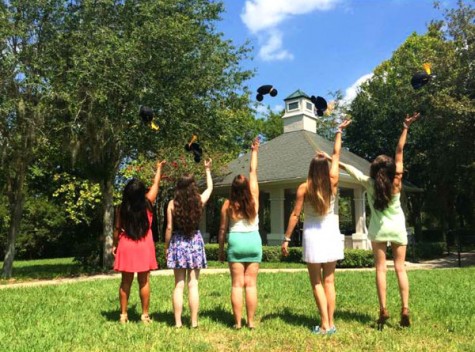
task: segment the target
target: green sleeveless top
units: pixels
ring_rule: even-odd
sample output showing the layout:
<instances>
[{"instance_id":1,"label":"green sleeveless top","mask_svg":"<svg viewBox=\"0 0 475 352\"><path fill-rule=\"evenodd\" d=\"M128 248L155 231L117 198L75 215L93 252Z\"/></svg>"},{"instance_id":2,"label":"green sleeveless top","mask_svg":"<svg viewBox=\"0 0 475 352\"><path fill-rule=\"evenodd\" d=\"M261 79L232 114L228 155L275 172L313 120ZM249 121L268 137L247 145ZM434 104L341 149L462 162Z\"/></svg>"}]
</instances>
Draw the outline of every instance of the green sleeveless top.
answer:
<instances>
[{"instance_id":1,"label":"green sleeveless top","mask_svg":"<svg viewBox=\"0 0 475 352\"><path fill-rule=\"evenodd\" d=\"M358 181L366 190L368 197L368 201L371 211L370 223L368 230L368 237L371 241L380 242L389 242L407 246L407 233L405 223L405 218L400 201L400 193L394 194L388 205L388 207L382 211L374 208L374 202L375 198L374 193L374 180L367 176L357 169L350 165L341 163L345 168L349 175Z\"/></svg>"}]
</instances>

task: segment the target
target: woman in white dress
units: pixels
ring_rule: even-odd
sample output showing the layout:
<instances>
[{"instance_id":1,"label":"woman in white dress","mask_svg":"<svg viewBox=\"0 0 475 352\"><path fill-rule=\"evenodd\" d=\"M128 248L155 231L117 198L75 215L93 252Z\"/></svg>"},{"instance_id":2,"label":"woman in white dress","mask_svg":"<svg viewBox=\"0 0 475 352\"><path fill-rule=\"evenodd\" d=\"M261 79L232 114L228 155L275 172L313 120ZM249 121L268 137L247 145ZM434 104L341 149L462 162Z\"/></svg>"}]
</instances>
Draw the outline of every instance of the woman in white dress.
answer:
<instances>
[{"instance_id":1,"label":"woman in white dress","mask_svg":"<svg viewBox=\"0 0 475 352\"><path fill-rule=\"evenodd\" d=\"M333 320L335 301L334 274L337 260L341 260L344 256L343 252L344 244L339 230L338 219L333 210L338 187L339 173L339 162L341 146L341 138L342 130L350 124L351 120L346 120L340 124L336 133L331 165L330 167L324 153L318 152L310 163L307 181L298 186L295 205L290 217L282 245L282 251L284 256L288 255L288 244L291 240L291 236L296 225L303 207L305 216L303 234L303 259L306 263L313 292L321 319L320 326L313 326L312 331L317 334L332 334L336 332Z\"/></svg>"}]
</instances>

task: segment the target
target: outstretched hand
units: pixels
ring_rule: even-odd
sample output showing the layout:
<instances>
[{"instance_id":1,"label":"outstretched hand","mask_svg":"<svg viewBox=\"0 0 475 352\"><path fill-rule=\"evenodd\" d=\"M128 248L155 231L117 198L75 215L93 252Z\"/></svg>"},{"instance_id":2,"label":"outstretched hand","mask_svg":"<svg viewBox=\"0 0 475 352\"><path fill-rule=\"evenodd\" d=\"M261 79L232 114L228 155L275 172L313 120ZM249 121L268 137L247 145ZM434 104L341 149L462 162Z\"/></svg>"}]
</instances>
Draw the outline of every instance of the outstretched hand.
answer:
<instances>
[{"instance_id":1,"label":"outstretched hand","mask_svg":"<svg viewBox=\"0 0 475 352\"><path fill-rule=\"evenodd\" d=\"M157 161L157 162L156 166L157 170L162 168L163 165L166 164L166 160L161 160L163 161Z\"/></svg>"},{"instance_id":2,"label":"outstretched hand","mask_svg":"<svg viewBox=\"0 0 475 352\"><path fill-rule=\"evenodd\" d=\"M404 127L409 128L410 125L418 119L419 119L420 115L420 113L415 111L411 117L408 113L404 121Z\"/></svg>"},{"instance_id":3,"label":"outstretched hand","mask_svg":"<svg viewBox=\"0 0 475 352\"><path fill-rule=\"evenodd\" d=\"M341 130L345 128L350 124L351 124L352 120L348 119L344 120L338 127L339 130Z\"/></svg>"},{"instance_id":4,"label":"outstretched hand","mask_svg":"<svg viewBox=\"0 0 475 352\"><path fill-rule=\"evenodd\" d=\"M256 150L256 151L258 150L260 145L260 141L259 137L255 137L253 141L251 147L252 150Z\"/></svg>"},{"instance_id":5,"label":"outstretched hand","mask_svg":"<svg viewBox=\"0 0 475 352\"><path fill-rule=\"evenodd\" d=\"M204 165L206 169L210 169L211 168L212 160L213 159L209 158L208 159L204 161Z\"/></svg>"}]
</instances>

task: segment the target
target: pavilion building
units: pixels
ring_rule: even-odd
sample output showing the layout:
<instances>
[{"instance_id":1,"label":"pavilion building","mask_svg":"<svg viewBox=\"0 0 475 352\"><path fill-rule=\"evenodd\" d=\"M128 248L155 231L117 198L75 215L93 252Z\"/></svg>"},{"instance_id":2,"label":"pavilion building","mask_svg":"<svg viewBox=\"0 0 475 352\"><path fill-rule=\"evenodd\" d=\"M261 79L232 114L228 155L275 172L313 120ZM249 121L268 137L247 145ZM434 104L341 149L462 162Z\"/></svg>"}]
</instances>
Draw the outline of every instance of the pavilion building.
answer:
<instances>
[{"instance_id":1,"label":"pavilion building","mask_svg":"<svg viewBox=\"0 0 475 352\"><path fill-rule=\"evenodd\" d=\"M319 118L315 113L315 107L309 96L299 89L285 99L285 112L282 117L284 125L283 134L262 144L259 149L258 170L258 178L260 193L260 209L259 213L260 231L264 244L271 245L280 245L282 240L295 199L297 187L306 180L310 162L318 149L331 155L333 151L334 140L328 140L317 134L317 122ZM365 205L365 189L357 183L344 171L341 171L340 176L338 198L335 204L335 214L340 214L339 207L344 207L345 218L339 217L341 233L345 235L345 248L352 248L367 249L371 248L367 235ZM227 197L234 177L239 174L249 175L250 151L227 164L229 173L215 180L213 196ZM340 161L354 166L368 175L370 163L362 158L346 150L343 145ZM209 240L209 234L206 230L206 218L203 217L200 227L204 237ZM211 234L213 238L218 234Z\"/></svg>"}]
</instances>

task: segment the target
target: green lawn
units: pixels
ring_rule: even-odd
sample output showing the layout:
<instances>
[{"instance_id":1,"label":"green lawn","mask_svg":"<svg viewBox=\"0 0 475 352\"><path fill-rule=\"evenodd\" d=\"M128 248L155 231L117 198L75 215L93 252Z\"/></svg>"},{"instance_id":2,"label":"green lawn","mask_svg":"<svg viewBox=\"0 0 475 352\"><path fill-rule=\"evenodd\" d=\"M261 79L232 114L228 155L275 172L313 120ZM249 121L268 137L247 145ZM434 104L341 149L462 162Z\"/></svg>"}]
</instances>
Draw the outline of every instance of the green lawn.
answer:
<instances>
[{"instance_id":1,"label":"green lawn","mask_svg":"<svg viewBox=\"0 0 475 352\"><path fill-rule=\"evenodd\" d=\"M257 315L257 329L253 331L246 329L235 331L230 328L233 322L229 297L230 281L228 274L203 275L200 280L201 305L199 329L174 329L171 302L173 277L153 277L151 311L154 322L150 327L139 324L140 308L136 282L131 295L129 315L132 321L124 326L117 324L119 314L117 292L120 279L102 280L50 286L22 288L7 288L0 290L0 351L120 351L124 350L167 351L306 351L472 351L474 346L475 318L475 304L473 299L475 268L410 271L412 327L404 330L398 327L399 300L395 277L392 272L388 274L388 308L392 315L388 326L381 332L374 328L378 308L372 272L338 272L336 279L338 299L336 316L337 334L330 337L315 336L310 333L310 327L318 323L315 305L305 272L268 274L262 273L259 277L259 305ZM189 319L185 310L185 323Z\"/></svg>"},{"instance_id":2,"label":"green lawn","mask_svg":"<svg viewBox=\"0 0 475 352\"><path fill-rule=\"evenodd\" d=\"M54 259L28 260L15 261L13 268L13 278L9 280L0 279L0 285L16 282L22 282L34 280L44 280L75 277L86 275L92 275L96 273L85 270L76 262L74 262L73 258L58 258ZM305 268L305 265L301 263L279 263L261 263L261 268ZM215 261L208 261L209 268L228 268L228 264ZM0 262L0 267L3 267L3 262Z\"/></svg>"}]
</instances>

